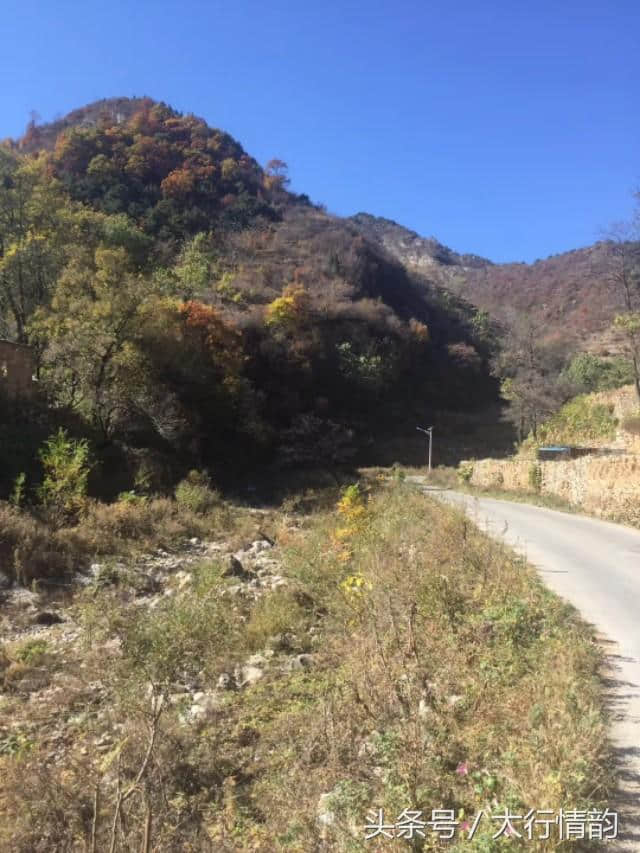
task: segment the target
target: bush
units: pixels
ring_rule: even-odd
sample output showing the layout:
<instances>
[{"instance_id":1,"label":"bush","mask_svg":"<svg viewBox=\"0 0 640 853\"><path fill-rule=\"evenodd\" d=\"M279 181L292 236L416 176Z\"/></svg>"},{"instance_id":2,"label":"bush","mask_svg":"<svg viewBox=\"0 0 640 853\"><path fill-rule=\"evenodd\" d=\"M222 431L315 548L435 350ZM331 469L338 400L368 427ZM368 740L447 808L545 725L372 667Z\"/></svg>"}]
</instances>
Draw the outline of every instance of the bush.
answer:
<instances>
[{"instance_id":1,"label":"bush","mask_svg":"<svg viewBox=\"0 0 640 853\"><path fill-rule=\"evenodd\" d=\"M634 381L632 364L626 359L619 357L608 359L603 359L588 353L578 353L563 372L563 377L583 392L594 392L619 388Z\"/></svg>"},{"instance_id":2,"label":"bush","mask_svg":"<svg viewBox=\"0 0 640 853\"><path fill-rule=\"evenodd\" d=\"M26 641L14 650L14 656L18 662L27 664L31 666L38 666L44 662L48 650L47 643L44 639L34 638Z\"/></svg>"},{"instance_id":3,"label":"bush","mask_svg":"<svg viewBox=\"0 0 640 853\"><path fill-rule=\"evenodd\" d=\"M141 551L161 542L171 542L190 535L201 535L203 531L200 521L173 501L165 498L143 500L120 500L112 504L90 503L80 524L62 533L76 540L85 551L102 554L116 554L133 544Z\"/></svg>"},{"instance_id":4,"label":"bush","mask_svg":"<svg viewBox=\"0 0 640 853\"><path fill-rule=\"evenodd\" d=\"M69 438L65 430L61 429L47 440L39 453L45 474L44 479L39 489L39 498L57 523L76 518L86 505L87 483L90 468L88 443L86 439L78 440Z\"/></svg>"},{"instance_id":5,"label":"bush","mask_svg":"<svg viewBox=\"0 0 640 853\"><path fill-rule=\"evenodd\" d=\"M530 465L528 473L528 481L531 488L538 493L541 491L542 483L542 467L538 464L535 463Z\"/></svg>"},{"instance_id":6,"label":"bush","mask_svg":"<svg viewBox=\"0 0 640 853\"><path fill-rule=\"evenodd\" d=\"M71 570L74 564L74 555L62 540L58 531L52 531L44 524L27 513L5 503L0 505L0 569L12 580L27 584L36 579L62 575Z\"/></svg>"},{"instance_id":7,"label":"bush","mask_svg":"<svg viewBox=\"0 0 640 853\"><path fill-rule=\"evenodd\" d=\"M617 421L613 414L613 409L612 405L595 404L584 394L569 401L542 426L539 431L539 438L543 441L552 441L569 443L601 439L610 439L614 437Z\"/></svg>"},{"instance_id":8,"label":"bush","mask_svg":"<svg viewBox=\"0 0 640 853\"><path fill-rule=\"evenodd\" d=\"M474 465L472 461L460 461L457 472L459 478L461 482L466 483L470 483L473 475L474 469Z\"/></svg>"},{"instance_id":9,"label":"bush","mask_svg":"<svg viewBox=\"0 0 640 853\"><path fill-rule=\"evenodd\" d=\"M15 479L13 488L9 500L11 504L17 508L19 508L24 504L26 489L26 476L25 472L21 472Z\"/></svg>"},{"instance_id":10,"label":"bush","mask_svg":"<svg viewBox=\"0 0 640 853\"><path fill-rule=\"evenodd\" d=\"M220 495L211 488L209 478L205 473L192 470L178 485L175 490L175 498L179 505L197 514L204 514L220 503Z\"/></svg>"},{"instance_id":11,"label":"bush","mask_svg":"<svg viewBox=\"0 0 640 853\"><path fill-rule=\"evenodd\" d=\"M246 629L248 642L251 648L258 650L262 649L278 635L292 634L299 635L304 627L307 616L293 593L288 590L276 590L271 594L262 598L253 609Z\"/></svg>"}]
</instances>

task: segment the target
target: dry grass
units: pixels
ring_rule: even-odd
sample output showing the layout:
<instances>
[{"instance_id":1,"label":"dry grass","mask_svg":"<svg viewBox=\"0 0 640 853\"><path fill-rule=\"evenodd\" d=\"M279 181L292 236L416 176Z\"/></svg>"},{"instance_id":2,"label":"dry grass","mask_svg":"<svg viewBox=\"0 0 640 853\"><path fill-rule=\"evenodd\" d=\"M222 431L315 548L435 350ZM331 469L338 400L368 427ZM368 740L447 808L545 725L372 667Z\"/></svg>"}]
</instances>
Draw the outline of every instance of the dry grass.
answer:
<instances>
[{"instance_id":1,"label":"dry grass","mask_svg":"<svg viewBox=\"0 0 640 853\"><path fill-rule=\"evenodd\" d=\"M98 590L77 606L92 609L92 641L85 652L82 679L100 678L109 698L100 710L74 722L64 762L48 762L44 726L0 759L0 848L20 852L89 850L92 827L96 826L97 850L108 850L118 786L124 791L144 772L123 809L125 824L117 851L144 849L144 829L151 814L153 851L291 851L295 853L398 849L400 842L364 843L363 825L370 808L383 808L392 820L403 809L451 808L467 817L481 810L586 807L602 801L607 794L605 735L597 677L599 654L590 633L518 557L483 535L463 516L423 497L401 481L377 485L369 497L354 489L345 494L337 510L318 512L289 537L285 557L290 586L255 604L230 602L223 594L226 582L215 565L200 568L190 595L169 598L153 611L137 610L134 622L120 606L117 590ZM313 668L289 673L276 666L252 688L224 694L214 712L198 726L180 723L181 704L167 705L155 724L148 684L177 691L176 682L199 674L203 691L214 687L217 673L287 632L297 649L313 649ZM428 841L421 849L498 850L484 826L471 844ZM68 715L83 694L80 686L60 698L57 712ZM113 737L109 752L90 747L105 728ZM121 653L107 656L102 643L115 635L122 639ZM151 736L155 737L151 764L143 764ZM565 849L550 845L538 841L536 850Z\"/></svg>"},{"instance_id":2,"label":"dry grass","mask_svg":"<svg viewBox=\"0 0 640 853\"><path fill-rule=\"evenodd\" d=\"M240 542L248 529L255 525L249 514L221 502L210 504L203 511L196 511L182 503L166 498L151 498L132 501L123 499L110 504L90 501L77 524L62 528L49 525L26 511L19 510L5 503L0 503L0 569L11 579L25 585L35 581L59 577L84 569L94 557L109 555L128 555L145 552L159 546L171 550L187 537L195 536L212 538L222 535L229 537L236 533Z\"/></svg>"}]
</instances>

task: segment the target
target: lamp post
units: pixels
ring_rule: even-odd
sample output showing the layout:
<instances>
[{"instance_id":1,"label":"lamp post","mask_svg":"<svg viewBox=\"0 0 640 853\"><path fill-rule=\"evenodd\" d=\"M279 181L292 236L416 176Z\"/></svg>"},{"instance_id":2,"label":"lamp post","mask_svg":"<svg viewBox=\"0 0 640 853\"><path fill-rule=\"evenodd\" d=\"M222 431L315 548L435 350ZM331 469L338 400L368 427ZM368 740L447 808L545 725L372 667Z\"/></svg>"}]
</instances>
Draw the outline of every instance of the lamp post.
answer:
<instances>
[{"instance_id":1,"label":"lamp post","mask_svg":"<svg viewBox=\"0 0 640 853\"><path fill-rule=\"evenodd\" d=\"M428 471L430 472L432 468L432 436L433 426L427 428L417 427L416 429L428 435L429 440L428 451Z\"/></svg>"}]
</instances>

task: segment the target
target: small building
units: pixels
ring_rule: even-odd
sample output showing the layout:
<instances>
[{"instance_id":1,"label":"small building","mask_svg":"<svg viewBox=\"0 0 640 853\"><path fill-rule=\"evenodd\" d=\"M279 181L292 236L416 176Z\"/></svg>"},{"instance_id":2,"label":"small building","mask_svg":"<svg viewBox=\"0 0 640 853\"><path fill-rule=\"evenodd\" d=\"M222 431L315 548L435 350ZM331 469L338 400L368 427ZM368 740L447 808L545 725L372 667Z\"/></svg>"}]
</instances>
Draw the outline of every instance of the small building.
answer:
<instances>
[{"instance_id":1,"label":"small building","mask_svg":"<svg viewBox=\"0 0 640 853\"><path fill-rule=\"evenodd\" d=\"M20 398L30 398L34 392L35 357L32 348L26 345L0 339L0 392L13 400Z\"/></svg>"}]
</instances>

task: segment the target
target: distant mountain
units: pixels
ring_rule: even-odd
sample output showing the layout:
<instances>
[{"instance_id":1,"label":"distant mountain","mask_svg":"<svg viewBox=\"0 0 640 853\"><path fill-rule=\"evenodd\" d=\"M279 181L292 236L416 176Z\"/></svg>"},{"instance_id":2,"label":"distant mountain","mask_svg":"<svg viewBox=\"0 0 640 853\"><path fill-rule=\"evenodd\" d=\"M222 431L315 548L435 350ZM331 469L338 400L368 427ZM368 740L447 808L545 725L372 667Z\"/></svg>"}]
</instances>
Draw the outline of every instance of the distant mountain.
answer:
<instances>
[{"instance_id":1,"label":"distant mountain","mask_svg":"<svg viewBox=\"0 0 640 853\"><path fill-rule=\"evenodd\" d=\"M534 263L495 263L481 256L454 251L433 237L425 237L391 220L361 212L345 220L319 215L304 196L296 196L281 189L276 195L269 191L269 179L255 161L226 132L210 129L202 119L183 115L147 97L116 97L97 101L43 126L31 122L21 140L5 143L22 154L48 150L54 172L76 199L109 212L125 212L149 231L175 245L182 238L211 226L245 228L257 217L277 219L293 206L307 205L316 229L322 229L321 220L334 231L342 221L345 234L362 234L371 252L377 245L385 255L399 262L417 279L448 290L499 320L507 321L514 312L527 314L551 338L561 336L584 348L602 352L616 348L615 336L610 333L612 319L622 307L621 296L611 278L612 244L602 241L590 247L562 253Z\"/></svg>"},{"instance_id":2,"label":"distant mountain","mask_svg":"<svg viewBox=\"0 0 640 853\"><path fill-rule=\"evenodd\" d=\"M570 338L583 348L604 352L616 346L615 339L608 331L614 316L623 308L622 296L612 279L613 256L611 243L599 242L590 247L559 254L531 264L519 263L498 264L475 255L456 253L433 238L425 238L390 220L359 212L349 220L369 239L378 242L385 250L409 269L421 273L435 283L459 295L499 320L507 320L514 312L525 313L541 326L546 336Z\"/></svg>"},{"instance_id":3,"label":"distant mountain","mask_svg":"<svg viewBox=\"0 0 640 853\"><path fill-rule=\"evenodd\" d=\"M424 272L428 272L441 267L462 266L472 268L483 268L492 265L490 260L471 254L458 254L432 237L425 238L391 220L360 212L350 219L363 234L379 242L396 258L406 264Z\"/></svg>"}]
</instances>

